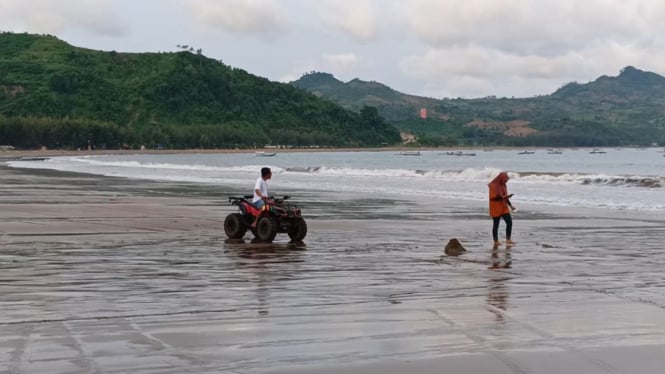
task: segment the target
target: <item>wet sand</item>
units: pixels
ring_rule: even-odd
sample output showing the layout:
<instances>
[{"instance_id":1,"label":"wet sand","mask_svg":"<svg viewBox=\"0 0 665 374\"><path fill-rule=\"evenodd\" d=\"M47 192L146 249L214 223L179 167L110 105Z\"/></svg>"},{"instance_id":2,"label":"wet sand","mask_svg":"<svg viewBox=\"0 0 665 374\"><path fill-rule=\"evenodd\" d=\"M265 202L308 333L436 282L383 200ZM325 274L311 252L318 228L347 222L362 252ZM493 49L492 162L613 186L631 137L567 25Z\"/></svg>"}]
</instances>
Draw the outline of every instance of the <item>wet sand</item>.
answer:
<instances>
[{"instance_id":1,"label":"wet sand","mask_svg":"<svg viewBox=\"0 0 665 374\"><path fill-rule=\"evenodd\" d=\"M448 200L434 206L404 199L328 194L324 197L304 191L288 191L302 207L310 229L304 243L292 244L281 234L273 244L225 241L222 226L224 217L233 210L225 198L243 193L219 187L120 179L46 171L0 168L0 372L19 373L574 373L662 373L665 362L665 282L664 217L648 214L519 206L520 212L514 216L516 246L492 250L485 205ZM444 256L443 247L454 236L470 251L459 257Z\"/></svg>"}]
</instances>

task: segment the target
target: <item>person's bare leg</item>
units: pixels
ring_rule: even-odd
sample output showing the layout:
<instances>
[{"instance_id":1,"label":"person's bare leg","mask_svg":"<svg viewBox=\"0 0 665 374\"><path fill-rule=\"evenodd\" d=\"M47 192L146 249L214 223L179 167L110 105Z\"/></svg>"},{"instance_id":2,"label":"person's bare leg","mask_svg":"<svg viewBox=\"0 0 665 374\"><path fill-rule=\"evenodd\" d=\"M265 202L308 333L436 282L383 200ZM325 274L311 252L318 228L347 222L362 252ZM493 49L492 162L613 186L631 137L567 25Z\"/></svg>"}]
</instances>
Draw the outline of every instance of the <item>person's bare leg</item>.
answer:
<instances>
[{"instance_id":1,"label":"person's bare leg","mask_svg":"<svg viewBox=\"0 0 665 374\"><path fill-rule=\"evenodd\" d=\"M494 242L494 246L498 246L502 244L501 243L498 239L498 232L500 220L500 217L492 217L493 221L492 234Z\"/></svg>"},{"instance_id":2,"label":"person's bare leg","mask_svg":"<svg viewBox=\"0 0 665 374\"><path fill-rule=\"evenodd\" d=\"M505 244L510 245L515 244L515 242L511 240L512 232L512 219L510 215L511 214L507 214L503 216L503 218L506 224L506 237Z\"/></svg>"},{"instance_id":3,"label":"person's bare leg","mask_svg":"<svg viewBox=\"0 0 665 374\"><path fill-rule=\"evenodd\" d=\"M258 221L264 208L262 205L261 207L257 213L257 214L252 224L251 225L252 228L256 228Z\"/></svg>"}]
</instances>

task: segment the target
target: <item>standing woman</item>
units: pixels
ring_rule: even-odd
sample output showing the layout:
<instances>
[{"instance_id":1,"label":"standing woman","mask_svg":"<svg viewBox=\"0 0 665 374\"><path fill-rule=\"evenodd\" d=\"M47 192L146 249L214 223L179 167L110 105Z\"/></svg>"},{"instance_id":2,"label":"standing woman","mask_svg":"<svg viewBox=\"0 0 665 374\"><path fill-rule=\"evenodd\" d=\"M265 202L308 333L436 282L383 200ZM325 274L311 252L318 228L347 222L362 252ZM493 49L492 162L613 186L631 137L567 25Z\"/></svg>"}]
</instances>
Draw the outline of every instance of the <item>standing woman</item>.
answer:
<instances>
[{"instance_id":1,"label":"standing woman","mask_svg":"<svg viewBox=\"0 0 665 374\"><path fill-rule=\"evenodd\" d=\"M506 182L507 183L510 178L506 172L502 172L488 184L489 188L489 205L490 215L493 220L493 226L492 233L495 246L501 244L498 238L498 229L502 217L506 224L506 244L516 244L511 240L512 228L512 219L510 213L512 207L509 200L512 195L508 195Z\"/></svg>"}]
</instances>

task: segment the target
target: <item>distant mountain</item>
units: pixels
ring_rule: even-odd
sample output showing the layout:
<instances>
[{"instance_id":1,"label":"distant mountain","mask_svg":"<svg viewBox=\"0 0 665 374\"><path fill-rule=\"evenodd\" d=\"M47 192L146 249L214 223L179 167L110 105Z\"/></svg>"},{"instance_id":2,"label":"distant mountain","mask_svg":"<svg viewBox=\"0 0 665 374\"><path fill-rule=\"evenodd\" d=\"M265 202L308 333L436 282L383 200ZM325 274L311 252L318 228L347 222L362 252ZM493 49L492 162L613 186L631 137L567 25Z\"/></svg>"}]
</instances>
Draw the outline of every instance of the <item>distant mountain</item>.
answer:
<instances>
[{"instance_id":1,"label":"distant mountain","mask_svg":"<svg viewBox=\"0 0 665 374\"><path fill-rule=\"evenodd\" d=\"M616 77L609 77L604 75L590 83L584 84L570 83L559 89L551 95L555 98L582 101L589 103L611 102L618 103L625 103L630 102L641 103L651 101L658 98L665 98L665 78L655 73L647 72L629 66L621 70L621 73Z\"/></svg>"},{"instance_id":2,"label":"distant mountain","mask_svg":"<svg viewBox=\"0 0 665 374\"><path fill-rule=\"evenodd\" d=\"M8 33L0 33L0 144L9 144L19 147L75 147L91 143L98 146L118 147L157 146L187 148L238 147L272 145L371 146L399 143L399 132L376 113L376 109L369 107L351 111L287 84L272 82L204 56L201 50L185 47L182 52L160 53L136 53L106 52L74 47L52 36Z\"/></svg>"},{"instance_id":3,"label":"distant mountain","mask_svg":"<svg viewBox=\"0 0 665 374\"><path fill-rule=\"evenodd\" d=\"M569 83L552 94L553 97L565 99L583 100L591 102L608 101L608 100L623 103L629 101L643 101L652 99L654 96L659 97L665 97L665 78L655 73L642 71L631 66L623 68L618 77L601 76L593 82L586 84Z\"/></svg>"},{"instance_id":4,"label":"distant mountain","mask_svg":"<svg viewBox=\"0 0 665 374\"><path fill-rule=\"evenodd\" d=\"M319 97L334 101L345 107L356 111L365 106L377 107L381 113L392 121L406 120L418 115L421 107L426 107L438 102L438 100L406 94L396 91L385 85L377 82L370 82L354 79L346 83L336 79L332 74L320 72L313 72L303 75L298 81L290 82L294 86L308 91Z\"/></svg>"},{"instance_id":5,"label":"distant mountain","mask_svg":"<svg viewBox=\"0 0 665 374\"><path fill-rule=\"evenodd\" d=\"M569 83L550 95L519 99L489 97L476 99L446 99L440 100L399 93L380 83L363 81L355 79L347 83L339 81L328 73L308 73L292 84L353 110L368 105L377 107L379 113L405 132L410 132L419 138L420 144L475 145L571 146L636 145L665 144L665 78L652 72L647 72L628 66L615 77L603 76L587 84ZM421 109L426 109L427 119L420 118Z\"/></svg>"}]
</instances>

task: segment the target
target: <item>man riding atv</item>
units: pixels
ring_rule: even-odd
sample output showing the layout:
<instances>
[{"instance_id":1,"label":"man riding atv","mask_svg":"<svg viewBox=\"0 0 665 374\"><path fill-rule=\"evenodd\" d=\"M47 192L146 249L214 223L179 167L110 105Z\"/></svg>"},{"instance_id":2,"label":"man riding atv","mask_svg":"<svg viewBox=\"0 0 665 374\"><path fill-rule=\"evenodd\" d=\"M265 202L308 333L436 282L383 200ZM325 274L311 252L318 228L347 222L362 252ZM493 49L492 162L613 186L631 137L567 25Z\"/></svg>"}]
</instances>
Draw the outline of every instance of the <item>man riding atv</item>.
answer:
<instances>
[{"instance_id":1,"label":"man riding atv","mask_svg":"<svg viewBox=\"0 0 665 374\"><path fill-rule=\"evenodd\" d=\"M257 209L262 210L265 205L266 201L269 197L268 192L267 180L271 179L272 176L271 169L267 167L263 167L261 170L261 176L257 178L254 189L252 202ZM252 228L256 228L257 223L260 216L257 214L255 219L251 226Z\"/></svg>"},{"instance_id":2,"label":"man riding atv","mask_svg":"<svg viewBox=\"0 0 665 374\"><path fill-rule=\"evenodd\" d=\"M243 237L248 229L253 233L258 240L265 242L272 242L277 233L287 233L291 240L297 242L303 240L307 233L307 223L301 215L301 209L287 202L290 197L274 198L268 195L266 180L271 178L271 168L264 167L261 171L261 175L256 182L253 196L229 197L229 201L238 208L239 212L229 214L224 221L224 229L227 236L231 239L239 239Z\"/></svg>"}]
</instances>

